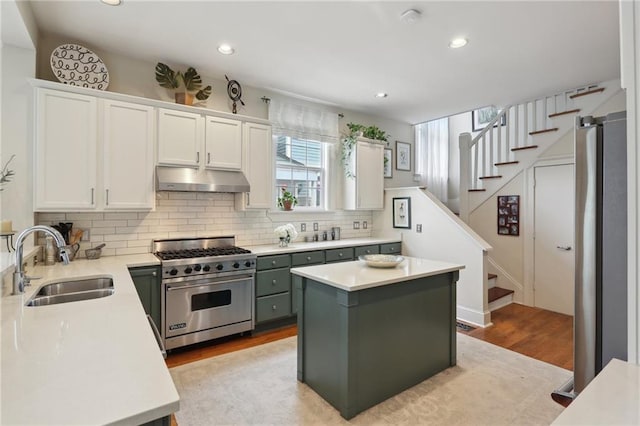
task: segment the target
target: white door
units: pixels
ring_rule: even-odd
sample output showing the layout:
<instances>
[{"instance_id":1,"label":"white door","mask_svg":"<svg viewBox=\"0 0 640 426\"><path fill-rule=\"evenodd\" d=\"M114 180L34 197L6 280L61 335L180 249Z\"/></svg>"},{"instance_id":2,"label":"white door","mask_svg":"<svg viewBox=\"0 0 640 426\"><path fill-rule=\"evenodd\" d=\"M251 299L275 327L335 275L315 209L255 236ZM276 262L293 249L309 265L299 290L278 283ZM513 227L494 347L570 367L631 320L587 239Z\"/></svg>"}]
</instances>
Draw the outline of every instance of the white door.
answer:
<instances>
[{"instance_id":1,"label":"white door","mask_svg":"<svg viewBox=\"0 0 640 426\"><path fill-rule=\"evenodd\" d=\"M40 211L45 210L53 210L57 211L94 209L96 205L96 173L97 159L96 155L97 137L97 103L95 97L38 88L37 94L35 161L35 209Z\"/></svg>"},{"instance_id":2,"label":"white door","mask_svg":"<svg viewBox=\"0 0 640 426\"><path fill-rule=\"evenodd\" d=\"M357 142L356 153L356 198L357 196L356 208L370 210L383 208L384 182L384 146L380 144L374 144L363 142Z\"/></svg>"},{"instance_id":3,"label":"white door","mask_svg":"<svg viewBox=\"0 0 640 426\"><path fill-rule=\"evenodd\" d=\"M539 167L534 168L535 183L534 232L534 306L545 309L574 316L574 264L575 260L574 239L574 212L575 208L574 185L574 166L570 164Z\"/></svg>"},{"instance_id":4,"label":"white door","mask_svg":"<svg viewBox=\"0 0 640 426\"><path fill-rule=\"evenodd\" d=\"M201 152L204 140L204 120L202 116L198 114L191 113L166 109L158 109L158 164L185 166L199 166L205 153Z\"/></svg>"},{"instance_id":5,"label":"white door","mask_svg":"<svg viewBox=\"0 0 640 426\"><path fill-rule=\"evenodd\" d=\"M248 195L244 197L245 201L242 208L271 208L274 204L274 200L272 197L272 188L274 185L272 174L272 169L274 162L272 155L272 140L271 127L252 123L244 123L242 132L244 141L244 159L243 170L250 184L250 191Z\"/></svg>"},{"instance_id":6,"label":"white door","mask_svg":"<svg viewBox=\"0 0 640 426\"><path fill-rule=\"evenodd\" d=\"M109 100L103 100L103 122L104 184L103 203L105 209L151 209L155 206L154 177L153 169L154 163L153 153L154 137L154 116L155 112L153 107Z\"/></svg>"},{"instance_id":7,"label":"white door","mask_svg":"<svg viewBox=\"0 0 640 426\"><path fill-rule=\"evenodd\" d=\"M205 166L210 168L223 169L240 170L242 166L242 129L240 121L208 116L206 119L206 153Z\"/></svg>"}]
</instances>

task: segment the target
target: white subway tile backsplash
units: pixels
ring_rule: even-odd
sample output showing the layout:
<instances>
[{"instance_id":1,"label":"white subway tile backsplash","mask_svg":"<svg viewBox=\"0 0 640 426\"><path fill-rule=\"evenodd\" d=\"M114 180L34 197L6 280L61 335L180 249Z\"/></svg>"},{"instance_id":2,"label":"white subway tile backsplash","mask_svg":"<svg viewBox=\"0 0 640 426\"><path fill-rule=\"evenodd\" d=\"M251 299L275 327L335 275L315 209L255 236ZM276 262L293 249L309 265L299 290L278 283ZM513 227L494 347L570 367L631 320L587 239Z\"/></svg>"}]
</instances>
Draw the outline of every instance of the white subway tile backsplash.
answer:
<instances>
[{"instance_id":1,"label":"white subway tile backsplash","mask_svg":"<svg viewBox=\"0 0 640 426\"><path fill-rule=\"evenodd\" d=\"M237 245L277 244L277 238L273 232L275 227L292 222L297 227L300 222L308 223L308 232L300 233L299 241L303 241L305 236L313 236L316 232L311 230L310 224L316 222L320 225L317 234L321 237L323 231L335 226L341 227L341 238L370 237L372 229L372 212L337 211L312 213L282 212L269 212L265 210L256 210L238 211L234 210L234 195L226 193L176 193L158 192L157 197L157 210L150 212L116 212L94 213L88 212L66 213L49 212L36 214L36 223L47 224L62 222L74 222L74 227L89 228L92 241L82 243L82 249L105 242L107 246L103 251L103 256L120 254L144 253L149 251L152 239L190 237L195 236L235 236ZM353 221L367 221L369 225L368 229L352 230Z\"/></svg>"}]
</instances>

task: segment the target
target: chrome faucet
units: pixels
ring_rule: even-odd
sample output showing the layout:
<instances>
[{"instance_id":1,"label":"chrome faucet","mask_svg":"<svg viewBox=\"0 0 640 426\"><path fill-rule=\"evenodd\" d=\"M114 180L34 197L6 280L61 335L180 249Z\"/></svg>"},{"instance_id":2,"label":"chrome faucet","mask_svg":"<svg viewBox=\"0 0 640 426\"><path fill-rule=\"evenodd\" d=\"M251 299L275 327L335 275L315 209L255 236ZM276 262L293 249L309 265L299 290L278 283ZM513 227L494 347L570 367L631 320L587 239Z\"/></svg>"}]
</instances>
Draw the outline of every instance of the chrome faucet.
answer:
<instances>
[{"instance_id":1,"label":"chrome faucet","mask_svg":"<svg viewBox=\"0 0 640 426\"><path fill-rule=\"evenodd\" d=\"M23 244L26 237L32 233L39 231L49 234L52 236L59 250L59 254L62 258L64 264L69 264L69 258L65 246L66 242L61 234L56 230L48 226L40 225L36 225L23 230L18 236L15 245L15 271L13 275L13 288L12 295L23 294L25 285L29 285L29 282L32 278L25 275L22 264L23 264Z\"/></svg>"}]
</instances>

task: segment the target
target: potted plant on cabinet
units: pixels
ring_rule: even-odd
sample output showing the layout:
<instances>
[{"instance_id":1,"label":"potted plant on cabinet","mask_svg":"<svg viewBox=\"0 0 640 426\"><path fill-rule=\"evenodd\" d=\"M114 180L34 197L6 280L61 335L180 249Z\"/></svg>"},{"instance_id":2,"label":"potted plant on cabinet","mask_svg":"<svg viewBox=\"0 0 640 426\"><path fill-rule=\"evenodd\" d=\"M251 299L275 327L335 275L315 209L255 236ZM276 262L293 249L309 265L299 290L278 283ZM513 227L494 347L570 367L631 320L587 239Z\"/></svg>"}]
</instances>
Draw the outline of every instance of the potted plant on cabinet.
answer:
<instances>
[{"instance_id":1,"label":"potted plant on cabinet","mask_svg":"<svg viewBox=\"0 0 640 426\"><path fill-rule=\"evenodd\" d=\"M285 211L291 211L296 204L297 206L297 198L290 192L285 189L287 188L282 188L282 192L280 197L278 197L277 203L278 207Z\"/></svg>"},{"instance_id":2,"label":"potted plant on cabinet","mask_svg":"<svg viewBox=\"0 0 640 426\"><path fill-rule=\"evenodd\" d=\"M376 126L366 126L355 123L348 123L347 126L349 133L342 139L342 146L341 159L344 167L345 175L350 178L354 177L349 166L351 159L351 155L358 138L362 137L386 142L388 137L385 131L381 130ZM388 161L385 157L383 161Z\"/></svg>"},{"instance_id":3,"label":"potted plant on cabinet","mask_svg":"<svg viewBox=\"0 0 640 426\"><path fill-rule=\"evenodd\" d=\"M176 72L165 64L158 62L155 68L155 77L160 86L170 89L178 89L182 83L184 87L184 91L178 91L174 94L176 103L187 105L193 105L194 94L189 92L195 92L195 98L199 101L204 101L211 95L213 86L209 85L202 89L202 80L195 68L189 67L185 73L180 71Z\"/></svg>"}]
</instances>

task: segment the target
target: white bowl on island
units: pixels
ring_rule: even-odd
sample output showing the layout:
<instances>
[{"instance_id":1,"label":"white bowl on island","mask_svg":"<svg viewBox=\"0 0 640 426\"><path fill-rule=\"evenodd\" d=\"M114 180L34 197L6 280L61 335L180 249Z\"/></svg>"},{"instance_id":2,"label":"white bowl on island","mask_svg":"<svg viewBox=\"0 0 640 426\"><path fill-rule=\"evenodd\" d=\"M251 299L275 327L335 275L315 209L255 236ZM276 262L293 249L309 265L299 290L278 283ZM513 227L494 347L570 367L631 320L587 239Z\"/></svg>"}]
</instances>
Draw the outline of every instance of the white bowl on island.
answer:
<instances>
[{"instance_id":1,"label":"white bowl on island","mask_svg":"<svg viewBox=\"0 0 640 426\"><path fill-rule=\"evenodd\" d=\"M404 257L398 255L376 254L372 254L368 255L361 255L357 258L361 261L365 262L367 266L371 267L380 268L393 268L395 267L404 261Z\"/></svg>"}]
</instances>

